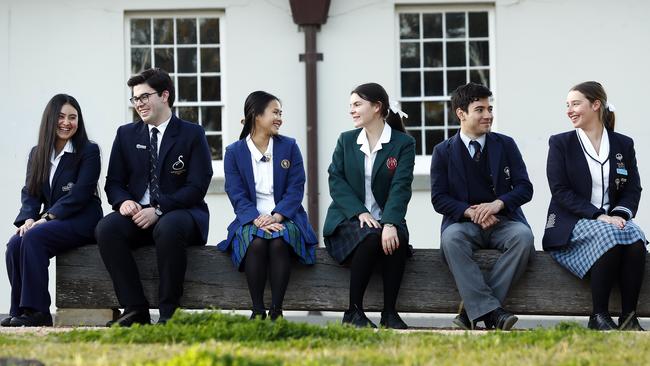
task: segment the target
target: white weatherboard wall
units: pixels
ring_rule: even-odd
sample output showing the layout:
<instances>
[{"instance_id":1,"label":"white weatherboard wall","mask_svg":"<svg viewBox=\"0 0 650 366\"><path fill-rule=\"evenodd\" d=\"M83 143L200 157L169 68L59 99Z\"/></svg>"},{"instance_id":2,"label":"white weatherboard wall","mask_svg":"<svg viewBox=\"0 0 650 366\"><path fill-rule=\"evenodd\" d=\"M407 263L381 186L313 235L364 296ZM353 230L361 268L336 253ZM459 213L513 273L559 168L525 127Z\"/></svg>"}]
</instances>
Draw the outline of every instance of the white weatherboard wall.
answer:
<instances>
[{"instance_id":1,"label":"white weatherboard wall","mask_svg":"<svg viewBox=\"0 0 650 366\"><path fill-rule=\"evenodd\" d=\"M547 1L411 1L332 0L328 20L318 34L318 51L324 53L324 60L318 64L319 171L321 228L330 202L326 172L339 132L352 128L348 113L349 91L360 83L374 81L383 84L391 97L398 98L399 87L396 8L435 9L488 7L494 10L494 43L496 130L514 137L519 144L535 188L534 200L524 207L539 248L550 194L547 187L545 169L548 136L571 128L565 114L564 102L568 88L578 82L591 79L603 82L617 110L618 130L635 138L642 183L648 181L650 148L644 142L650 138L645 122L644 103L650 78L645 70L650 54L650 27L641 18L650 12L650 4L641 0L612 2L603 0ZM115 129L127 120L126 97L125 15L131 13L197 11L203 10L223 12L222 92L225 105L224 144L238 138L244 98L250 92L261 88L282 98L285 118L282 132L297 139L306 156L304 66L297 57L304 51L304 34L293 24L288 0L249 1L189 0L140 1L136 4L122 0L106 0L53 2L42 0L5 0L0 3L0 110L3 116L5 133L0 138L0 153L3 159L0 220L0 240L7 240L14 230L11 224L19 208L19 191L23 183L27 153L35 141L42 111L51 96L62 91L74 95L80 102L91 138L101 145L103 159L102 186ZM414 193L407 216L413 245L417 247L438 247L440 216L432 211L428 190ZM234 215L224 194L212 194L206 197L211 210L210 245L225 237L225 228ZM9 305L9 290L4 261L0 262L0 312L7 312ZM650 231L650 212L643 198L637 221ZM223 174L218 168L214 176ZM105 213L111 209L104 203Z\"/></svg>"}]
</instances>

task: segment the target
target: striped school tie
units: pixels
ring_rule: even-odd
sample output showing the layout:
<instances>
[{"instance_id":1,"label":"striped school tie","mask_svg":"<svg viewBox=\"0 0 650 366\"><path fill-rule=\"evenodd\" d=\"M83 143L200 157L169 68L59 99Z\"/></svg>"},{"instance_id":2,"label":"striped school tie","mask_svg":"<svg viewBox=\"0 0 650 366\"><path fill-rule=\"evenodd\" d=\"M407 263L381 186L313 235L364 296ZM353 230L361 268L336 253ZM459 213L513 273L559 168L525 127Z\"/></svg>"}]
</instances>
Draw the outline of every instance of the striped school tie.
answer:
<instances>
[{"instance_id":1,"label":"striped school tie","mask_svg":"<svg viewBox=\"0 0 650 366\"><path fill-rule=\"evenodd\" d=\"M158 204L159 194L160 196L159 178L157 175L158 153L158 139L157 135L159 131L155 126L151 131L150 146L150 174L149 187L151 200L151 205L154 206L154 203Z\"/></svg>"},{"instance_id":2,"label":"striped school tie","mask_svg":"<svg viewBox=\"0 0 650 366\"><path fill-rule=\"evenodd\" d=\"M473 146L474 150L474 155L473 153L472 159L477 162L480 161L481 155L481 147L480 143L474 140L472 141L470 141L470 146Z\"/></svg>"}]
</instances>

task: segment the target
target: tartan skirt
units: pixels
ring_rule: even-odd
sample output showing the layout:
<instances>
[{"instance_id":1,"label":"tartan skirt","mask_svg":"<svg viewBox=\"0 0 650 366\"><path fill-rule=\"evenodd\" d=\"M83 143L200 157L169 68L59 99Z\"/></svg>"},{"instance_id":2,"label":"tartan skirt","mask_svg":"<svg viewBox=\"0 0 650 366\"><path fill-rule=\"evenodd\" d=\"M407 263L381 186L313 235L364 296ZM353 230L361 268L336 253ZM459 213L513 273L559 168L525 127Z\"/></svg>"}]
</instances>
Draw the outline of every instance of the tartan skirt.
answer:
<instances>
[{"instance_id":1,"label":"tartan skirt","mask_svg":"<svg viewBox=\"0 0 650 366\"><path fill-rule=\"evenodd\" d=\"M382 229L367 227L369 226L360 227L360 222L356 217L339 224L332 235L324 237L324 242L327 250L331 257L340 264L343 264L360 243L369 235L376 234L381 238ZM397 227L399 237L406 238L406 243L400 243L400 245L408 245L409 239L408 229L404 230L401 225ZM409 257L413 254L409 246ZM406 229L406 224L402 226Z\"/></svg>"},{"instance_id":2,"label":"tartan skirt","mask_svg":"<svg viewBox=\"0 0 650 366\"><path fill-rule=\"evenodd\" d=\"M239 271L243 271L242 262L249 246L255 237L267 239L283 238L286 244L290 246L293 252L298 258L301 263L310 265L315 263L315 249L317 245L307 245L297 226L290 219L283 222L285 229L276 232L268 233L259 228L253 224L247 224L240 227L236 232L231 245L227 247L231 252L231 259L234 265Z\"/></svg>"},{"instance_id":3,"label":"tartan skirt","mask_svg":"<svg viewBox=\"0 0 650 366\"><path fill-rule=\"evenodd\" d=\"M647 243L645 236L641 229L633 221L628 221L623 229L619 229L613 225L598 220L588 219L580 219L576 224L572 232L569 245L564 249L550 252L551 256L561 265L578 277L582 279L588 272L595 262L604 254L613 247L617 245L629 245L641 241Z\"/></svg>"}]
</instances>

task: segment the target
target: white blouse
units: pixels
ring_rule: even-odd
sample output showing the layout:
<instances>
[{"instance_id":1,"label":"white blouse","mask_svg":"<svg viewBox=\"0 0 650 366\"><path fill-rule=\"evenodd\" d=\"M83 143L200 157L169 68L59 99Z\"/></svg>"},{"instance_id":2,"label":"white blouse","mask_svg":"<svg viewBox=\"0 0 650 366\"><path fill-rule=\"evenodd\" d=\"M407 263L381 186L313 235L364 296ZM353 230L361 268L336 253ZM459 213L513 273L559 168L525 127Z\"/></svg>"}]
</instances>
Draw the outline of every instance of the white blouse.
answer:
<instances>
[{"instance_id":1,"label":"white blouse","mask_svg":"<svg viewBox=\"0 0 650 366\"><path fill-rule=\"evenodd\" d=\"M275 207L273 184L273 138L270 138L265 154L263 154L259 151L252 140L250 134L246 139L247 145L251 153L251 158L255 183L256 199L256 206L259 213L270 215Z\"/></svg>"},{"instance_id":2,"label":"white blouse","mask_svg":"<svg viewBox=\"0 0 650 366\"><path fill-rule=\"evenodd\" d=\"M382 215L382 211L375 199L372 193L372 171L377 152L382 149L382 144L388 143L391 139L392 131L391 127L386 123L384 123L384 127L380 137L372 152L370 150L369 143L365 129L360 132L357 139L357 144L361 144L360 149L365 155L364 160L365 200L364 204L366 208L376 220L381 220Z\"/></svg>"},{"instance_id":3,"label":"white blouse","mask_svg":"<svg viewBox=\"0 0 650 366\"><path fill-rule=\"evenodd\" d=\"M600 151L597 153L585 132L579 128L576 131L589 168L592 183L591 204L600 209L608 211L610 206L609 197L609 175L610 171L609 156L610 147L607 129L603 128L603 133L601 137L600 147Z\"/></svg>"}]
</instances>

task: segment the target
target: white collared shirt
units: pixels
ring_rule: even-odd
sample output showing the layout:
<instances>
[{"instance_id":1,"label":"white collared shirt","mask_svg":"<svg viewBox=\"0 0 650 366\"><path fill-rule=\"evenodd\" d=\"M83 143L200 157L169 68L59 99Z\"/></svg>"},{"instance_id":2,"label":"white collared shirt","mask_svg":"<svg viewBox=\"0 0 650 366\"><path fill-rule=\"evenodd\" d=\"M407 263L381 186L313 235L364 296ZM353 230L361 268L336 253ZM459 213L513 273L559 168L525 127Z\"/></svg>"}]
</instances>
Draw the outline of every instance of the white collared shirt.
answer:
<instances>
[{"instance_id":1,"label":"white collared shirt","mask_svg":"<svg viewBox=\"0 0 650 366\"><path fill-rule=\"evenodd\" d=\"M157 138L158 136L157 153L160 153L160 148L165 131L171 119L171 115L166 121L158 126L147 125L149 133L149 142L151 138L151 132L154 127L158 128ZM142 205L146 205L150 204L150 194L149 185L148 185L142 197L139 202ZM149 144L146 146L149 146L150 142Z\"/></svg>"},{"instance_id":2,"label":"white collared shirt","mask_svg":"<svg viewBox=\"0 0 650 366\"><path fill-rule=\"evenodd\" d=\"M472 141L476 141L480 144L481 148L481 152L483 150L485 146L486 136L485 134L481 135L481 136L474 140L472 139L461 131L460 132L460 137L462 141L468 150L471 157L475 156L474 155L474 147L469 143Z\"/></svg>"},{"instance_id":3,"label":"white collared shirt","mask_svg":"<svg viewBox=\"0 0 650 366\"><path fill-rule=\"evenodd\" d=\"M367 136L366 130L364 129L360 132L357 138L357 144L361 144L360 149L365 155L364 160L365 201L364 204L366 208L376 220L380 220L382 216L382 211L375 199L372 193L372 171L377 152L382 149L382 144L390 142L392 131L391 127L386 123L384 123L384 127L380 137L372 152L370 150L369 142Z\"/></svg>"},{"instance_id":4,"label":"white collared shirt","mask_svg":"<svg viewBox=\"0 0 650 366\"><path fill-rule=\"evenodd\" d=\"M64 153L74 153L75 151L71 141L69 139L65 145L63 149L56 156L55 153L56 153L54 149L51 151L50 158L50 162L51 164L50 168L49 181L50 187L52 186L53 178L57 169L61 159Z\"/></svg>"},{"instance_id":5,"label":"white collared shirt","mask_svg":"<svg viewBox=\"0 0 650 366\"><path fill-rule=\"evenodd\" d=\"M609 210L610 205L608 191L609 193L609 175L610 171L609 154L610 149L607 129L603 128L600 145L600 150L598 154L586 134L581 128L576 129L578 138L581 144L590 173L592 184L590 203L596 207L604 209L605 211Z\"/></svg>"},{"instance_id":6,"label":"white collared shirt","mask_svg":"<svg viewBox=\"0 0 650 366\"><path fill-rule=\"evenodd\" d=\"M247 145L251 153L251 159L255 183L256 199L256 206L259 213L270 215L275 207L273 184L273 138L271 137L264 155L259 151L252 140L251 134L246 139ZM268 160L265 162L261 160L265 155Z\"/></svg>"}]
</instances>

